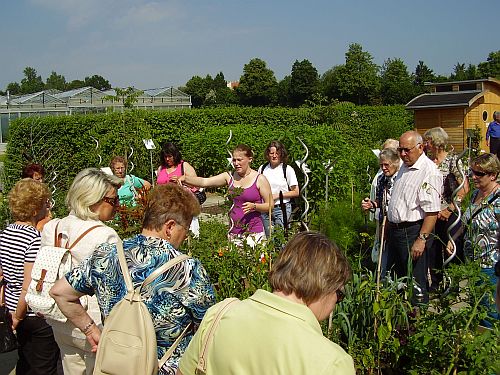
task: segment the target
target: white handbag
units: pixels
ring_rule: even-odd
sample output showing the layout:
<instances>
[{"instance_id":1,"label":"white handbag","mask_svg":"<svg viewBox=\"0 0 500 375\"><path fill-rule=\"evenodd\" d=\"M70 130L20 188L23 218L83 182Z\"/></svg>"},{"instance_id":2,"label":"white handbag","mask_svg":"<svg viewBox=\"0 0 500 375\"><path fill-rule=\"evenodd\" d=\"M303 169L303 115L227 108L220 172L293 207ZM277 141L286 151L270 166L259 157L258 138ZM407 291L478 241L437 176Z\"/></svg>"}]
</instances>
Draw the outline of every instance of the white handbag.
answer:
<instances>
[{"instance_id":1,"label":"white handbag","mask_svg":"<svg viewBox=\"0 0 500 375\"><path fill-rule=\"evenodd\" d=\"M62 313L54 300L49 294L50 290L57 280L62 277L72 269L72 260L71 249L86 235L92 230L100 226L98 225L89 228L76 239L70 247L68 242L64 248L60 246L62 237L62 233L57 233L59 222L55 229L54 246L42 246L39 251L32 269L31 276L31 281L25 298L27 303L33 312L45 318L61 322L66 322L67 318ZM87 306L87 296L80 297L80 302L85 309Z\"/></svg>"}]
</instances>

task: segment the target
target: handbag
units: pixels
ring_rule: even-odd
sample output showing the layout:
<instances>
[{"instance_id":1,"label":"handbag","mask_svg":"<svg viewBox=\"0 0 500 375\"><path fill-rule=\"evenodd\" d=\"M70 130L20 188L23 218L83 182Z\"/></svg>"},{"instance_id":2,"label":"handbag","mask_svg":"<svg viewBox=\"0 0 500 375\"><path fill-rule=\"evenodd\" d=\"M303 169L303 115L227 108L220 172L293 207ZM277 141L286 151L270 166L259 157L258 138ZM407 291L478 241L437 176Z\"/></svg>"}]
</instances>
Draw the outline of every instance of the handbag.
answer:
<instances>
[{"instance_id":1,"label":"handbag","mask_svg":"<svg viewBox=\"0 0 500 375\"><path fill-rule=\"evenodd\" d=\"M200 205L204 203L206 200L207 199L206 194L204 190L198 190L194 192L194 194L198 200Z\"/></svg>"},{"instance_id":2,"label":"handbag","mask_svg":"<svg viewBox=\"0 0 500 375\"><path fill-rule=\"evenodd\" d=\"M61 278L72 269L72 256L71 251L75 245L91 231L101 225L92 226L85 231L70 245L69 241L64 248L61 244L62 238L62 233L58 233L59 222L56 226L54 236L54 246L45 245L40 248L33 266L31 274L32 279L25 297L26 302L37 315L48 319L58 321L63 323L67 321L66 317L61 311L55 301L50 295L50 290L57 280ZM85 309L87 308L87 295L80 297L80 302Z\"/></svg>"},{"instance_id":3,"label":"handbag","mask_svg":"<svg viewBox=\"0 0 500 375\"><path fill-rule=\"evenodd\" d=\"M17 338L12 329L12 323L10 315L8 309L5 305L4 298L5 288L5 284L2 278L0 289L0 353L4 353L12 351L18 348Z\"/></svg>"}]
</instances>

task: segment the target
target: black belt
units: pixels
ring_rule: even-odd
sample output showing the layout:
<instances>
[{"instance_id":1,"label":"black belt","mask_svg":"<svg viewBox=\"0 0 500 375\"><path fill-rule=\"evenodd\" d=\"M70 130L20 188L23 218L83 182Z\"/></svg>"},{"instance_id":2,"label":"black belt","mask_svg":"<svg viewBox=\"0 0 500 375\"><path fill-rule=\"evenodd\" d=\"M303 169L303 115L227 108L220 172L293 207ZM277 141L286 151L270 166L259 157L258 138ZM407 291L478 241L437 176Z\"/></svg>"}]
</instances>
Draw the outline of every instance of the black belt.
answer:
<instances>
[{"instance_id":1,"label":"black belt","mask_svg":"<svg viewBox=\"0 0 500 375\"><path fill-rule=\"evenodd\" d=\"M421 225L423 223L423 219L421 220L420 220L412 222L408 222L394 223L389 221L388 224L388 226L389 228L402 229L417 225Z\"/></svg>"}]
</instances>

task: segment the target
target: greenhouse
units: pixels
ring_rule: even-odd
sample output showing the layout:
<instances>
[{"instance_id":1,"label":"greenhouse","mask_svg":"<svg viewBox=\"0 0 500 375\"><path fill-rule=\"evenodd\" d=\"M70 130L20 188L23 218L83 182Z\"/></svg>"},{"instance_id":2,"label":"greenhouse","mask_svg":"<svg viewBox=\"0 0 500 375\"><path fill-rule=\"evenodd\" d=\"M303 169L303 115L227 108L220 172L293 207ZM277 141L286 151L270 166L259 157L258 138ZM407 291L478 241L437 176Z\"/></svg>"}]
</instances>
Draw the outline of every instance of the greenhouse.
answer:
<instances>
[{"instance_id":1,"label":"greenhouse","mask_svg":"<svg viewBox=\"0 0 500 375\"><path fill-rule=\"evenodd\" d=\"M19 96L0 96L0 144L7 142L10 121L21 117L38 116L48 116L69 115L79 113L90 113L110 111L123 111L124 105L124 98L120 97L115 90L100 91L92 87L86 87L62 92L57 90L46 90L36 93ZM173 87L164 87L162 88L141 90L133 89L137 96L133 107L142 109L165 110L191 108L191 96Z\"/></svg>"}]
</instances>

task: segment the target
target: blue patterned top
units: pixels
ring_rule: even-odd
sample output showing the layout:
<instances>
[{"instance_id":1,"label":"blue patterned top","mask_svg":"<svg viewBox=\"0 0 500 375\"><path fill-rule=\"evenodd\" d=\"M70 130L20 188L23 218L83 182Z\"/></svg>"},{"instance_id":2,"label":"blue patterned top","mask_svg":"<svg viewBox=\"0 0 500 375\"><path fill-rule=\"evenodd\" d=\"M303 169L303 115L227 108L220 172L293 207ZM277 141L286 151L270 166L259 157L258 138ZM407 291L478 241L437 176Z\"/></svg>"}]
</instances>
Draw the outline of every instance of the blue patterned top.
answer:
<instances>
[{"instance_id":1,"label":"blue patterned top","mask_svg":"<svg viewBox=\"0 0 500 375\"><path fill-rule=\"evenodd\" d=\"M142 297L151 315L156 332L158 348L158 358L161 358L189 323L193 322L196 330L207 309L215 303L215 295L207 274L199 260L191 258L170 269L143 289ZM88 295L96 295L101 312L105 318L111 310L126 294L126 287L120 267L115 245L105 243L98 246L92 255L66 275L66 279L75 290ZM138 287L149 274L161 265L182 254L164 239L138 235L123 242L124 251L134 287ZM182 339L173 354L160 371L163 374L175 374L180 359L193 336L194 329Z\"/></svg>"},{"instance_id":2,"label":"blue patterned top","mask_svg":"<svg viewBox=\"0 0 500 375\"><path fill-rule=\"evenodd\" d=\"M482 268L493 268L495 263L499 260L499 246L498 237L500 233L499 223L500 215L500 187L486 197L479 203L471 203L470 207L464 212L464 219L467 230L465 235L464 250L466 255L475 260L480 259ZM472 195L471 202L473 202L479 191L477 189ZM470 219L475 212L479 212L472 218L472 223Z\"/></svg>"}]
</instances>

